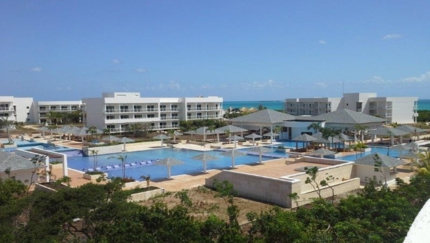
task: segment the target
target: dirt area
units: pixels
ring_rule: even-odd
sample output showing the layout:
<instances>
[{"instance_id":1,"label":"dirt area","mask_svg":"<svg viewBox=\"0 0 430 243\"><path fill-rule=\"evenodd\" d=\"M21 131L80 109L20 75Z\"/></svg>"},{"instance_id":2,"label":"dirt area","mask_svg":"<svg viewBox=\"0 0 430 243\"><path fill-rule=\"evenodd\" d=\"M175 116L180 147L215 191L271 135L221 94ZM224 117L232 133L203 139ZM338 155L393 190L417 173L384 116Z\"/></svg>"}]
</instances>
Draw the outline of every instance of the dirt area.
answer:
<instances>
[{"instance_id":1,"label":"dirt area","mask_svg":"<svg viewBox=\"0 0 430 243\"><path fill-rule=\"evenodd\" d=\"M194 188L187 191L188 196L192 203L192 205L189 209L192 216L198 219L204 220L212 214L217 216L221 219L228 221L227 210L228 205L224 199L215 197L216 192L201 185L200 187ZM274 205L267 204L246 199L237 197L234 197L234 203L240 208L239 219L238 217L239 224L244 224L248 222L246 216L247 213L252 212L260 213L261 212L270 210ZM181 202L179 198L175 198L176 192L168 192L161 196L156 197L144 202L139 203L142 205L150 206L157 202L163 202L170 208L180 204Z\"/></svg>"}]
</instances>

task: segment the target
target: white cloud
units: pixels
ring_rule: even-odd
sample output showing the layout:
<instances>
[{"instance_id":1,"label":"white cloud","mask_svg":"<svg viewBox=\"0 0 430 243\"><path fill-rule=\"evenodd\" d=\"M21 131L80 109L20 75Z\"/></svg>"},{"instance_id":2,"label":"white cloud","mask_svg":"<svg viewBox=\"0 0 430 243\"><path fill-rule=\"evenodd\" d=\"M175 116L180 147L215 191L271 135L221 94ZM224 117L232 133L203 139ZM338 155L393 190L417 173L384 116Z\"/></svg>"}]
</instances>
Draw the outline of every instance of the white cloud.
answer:
<instances>
[{"instance_id":1,"label":"white cloud","mask_svg":"<svg viewBox=\"0 0 430 243\"><path fill-rule=\"evenodd\" d=\"M326 88L328 85L324 82L316 82L315 85L317 88Z\"/></svg>"},{"instance_id":2,"label":"white cloud","mask_svg":"<svg viewBox=\"0 0 430 243\"><path fill-rule=\"evenodd\" d=\"M175 81L171 80L173 81L170 81L167 85L168 88L177 90L181 89L181 87L179 83Z\"/></svg>"},{"instance_id":3,"label":"white cloud","mask_svg":"<svg viewBox=\"0 0 430 243\"><path fill-rule=\"evenodd\" d=\"M319 40L319 42L318 40L319 44L324 45L328 43L324 40Z\"/></svg>"},{"instance_id":4,"label":"white cloud","mask_svg":"<svg viewBox=\"0 0 430 243\"><path fill-rule=\"evenodd\" d=\"M383 78L379 76L373 76L373 77L369 79L362 82L363 83L367 83L382 84L388 83L392 82L390 80L386 80Z\"/></svg>"},{"instance_id":5,"label":"white cloud","mask_svg":"<svg viewBox=\"0 0 430 243\"><path fill-rule=\"evenodd\" d=\"M121 63L120 60L116 59L112 59L111 62L111 63L116 64L120 64Z\"/></svg>"},{"instance_id":6,"label":"white cloud","mask_svg":"<svg viewBox=\"0 0 430 243\"><path fill-rule=\"evenodd\" d=\"M42 70L42 68L38 67L34 67L30 69L32 72L41 72Z\"/></svg>"},{"instance_id":7,"label":"white cloud","mask_svg":"<svg viewBox=\"0 0 430 243\"><path fill-rule=\"evenodd\" d=\"M202 86L201 84L199 88L202 89L213 89L214 87L212 85L208 84L203 84ZM192 85L191 88L193 88Z\"/></svg>"},{"instance_id":8,"label":"white cloud","mask_svg":"<svg viewBox=\"0 0 430 243\"><path fill-rule=\"evenodd\" d=\"M423 82L430 81L430 71L426 73L418 76L405 78L403 81L404 82L405 82L414 83L412 82L418 83Z\"/></svg>"},{"instance_id":9,"label":"white cloud","mask_svg":"<svg viewBox=\"0 0 430 243\"><path fill-rule=\"evenodd\" d=\"M137 72L141 73L149 71L147 69L143 68L137 68L136 71Z\"/></svg>"},{"instance_id":10,"label":"white cloud","mask_svg":"<svg viewBox=\"0 0 430 243\"><path fill-rule=\"evenodd\" d=\"M385 35L382 39L384 40L391 39L397 39L403 37L399 34L389 34Z\"/></svg>"},{"instance_id":11,"label":"white cloud","mask_svg":"<svg viewBox=\"0 0 430 243\"><path fill-rule=\"evenodd\" d=\"M242 87L244 88L253 89L260 89L276 87L281 87L283 86L277 83L272 80L268 80L266 81L260 81L262 82L255 81L247 83L242 83Z\"/></svg>"}]
</instances>

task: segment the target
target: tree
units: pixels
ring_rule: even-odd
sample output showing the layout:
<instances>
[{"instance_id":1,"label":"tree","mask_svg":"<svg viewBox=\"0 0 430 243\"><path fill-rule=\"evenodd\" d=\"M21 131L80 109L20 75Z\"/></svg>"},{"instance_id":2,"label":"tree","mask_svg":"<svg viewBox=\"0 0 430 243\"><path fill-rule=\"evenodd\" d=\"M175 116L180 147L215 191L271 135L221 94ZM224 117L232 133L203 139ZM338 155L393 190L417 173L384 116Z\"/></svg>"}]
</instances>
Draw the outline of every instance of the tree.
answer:
<instances>
[{"instance_id":1,"label":"tree","mask_svg":"<svg viewBox=\"0 0 430 243\"><path fill-rule=\"evenodd\" d=\"M381 177L385 180L384 181L383 187L386 188L388 187L386 176L382 169L382 160L378 154L376 153L373 158L374 162L374 170L375 172L379 172L381 173Z\"/></svg>"},{"instance_id":2,"label":"tree","mask_svg":"<svg viewBox=\"0 0 430 243\"><path fill-rule=\"evenodd\" d=\"M134 137L139 137L142 133L143 127L142 123L134 123L136 124L132 124L128 127L130 132L132 133Z\"/></svg>"},{"instance_id":3,"label":"tree","mask_svg":"<svg viewBox=\"0 0 430 243\"><path fill-rule=\"evenodd\" d=\"M366 147L367 149L367 145L365 143L361 142L358 142L356 143L350 147L355 151L356 157L357 158L358 156L357 152L359 151L363 151ZM361 155L362 157L362 154Z\"/></svg>"},{"instance_id":4,"label":"tree","mask_svg":"<svg viewBox=\"0 0 430 243\"><path fill-rule=\"evenodd\" d=\"M122 174L122 179L125 179L126 178L125 165L127 157L127 155L120 154L120 155L108 157L108 159L116 159L120 161L121 162Z\"/></svg>"},{"instance_id":5,"label":"tree","mask_svg":"<svg viewBox=\"0 0 430 243\"><path fill-rule=\"evenodd\" d=\"M340 134L341 132L341 130L340 129L332 128L322 128L321 130L323 138L327 139L331 138L331 147L334 147L333 144L334 137Z\"/></svg>"},{"instance_id":6,"label":"tree","mask_svg":"<svg viewBox=\"0 0 430 243\"><path fill-rule=\"evenodd\" d=\"M86 132L88 134L90 134L90 139L88 140L94 140L94 137L97 133L97 128L95 126L91 126L91 128L90 126Z\"/></svg>"},{"instance_id":7,"label":"tree","mask_svg":"<svg viewBox=\"0 0 430 243\"><path fill-rule=\"evenodd\" d=\"M97 166L98 156L99 150L92 149L91 151L90 149L90 153L93 157L94 155L93 160L93 168L95 172L97 169L96 170Z\"/></svg>"},{"instance_id":8,"label":"tree","mask_svg":"<svg viewBox=\"0 0 430 243\"><path fill-rule=\"evenodd\" d=\"M13 144L14 143L10 136L10 130L9 132L10 127L14 125L14 122L13 121L9 121L8 118L9 117L1 118L0 119L0 128L6 128L6 131L9 142L9 144Z\"/></svg>"},{"instance_id":9,"label":"tree","mask_svg":"<svg viewBox=\"0 0 430 243\"><path fill-rule=\"evenodd\" d=\"M364 139L364 130L365 132L368 128L369 127L360 124L356 124L354 127L354 129L356 132L357 133L360 135L360 141L363 141Z\"/></svg>"},{"instance_id":10,"label":"tree","mask_svg":"<svg viewBox=\"0 0 430 243\"><path fill-rule=\"evenodd\" d=\"M234 203L234 198L237 194L232 183L225 181L220 182L216 179L214 182L214 187L217 192L216 196L214 197L219 197L224 199L228 206L227 210L229 217L229 219L230 227L236 230L239 230L239 224L237 220L238 215L240 211L240 210Z\"/></svg>"},{"instance_id":11,"label":"tree","mask_svg":"<svg viewBox=\"0 0 430 243\"><path fill-rule=\"evenodd\" d=\"M51 124L57 125L61 120L62 122L63 114L64 113L53 111L49 111L46 115L47 119L49 120Z\"/></svg>"},{"instance_id":12,"label":"tree","mask_svg":"<svg viewBox=\"0 0 430 243\"><path fill-rule=\"evenodd\" d=\"M307 177L305 181L305 184L310 184L314 190L317 194L320 199L322 199L321 192L321 187L320 189L319 184L316 180L318 173L318 167L315 166L310 168L309 167L305 167L305 173L311 177Z\"/></svg>"},{"instance_id":13,"label":"tree","mask_svg":"<svg viewBox=\"0 0 430 243\"><path fill-rule=\"evenodd\" d=\"M314 132L315 133L319 132L322 128L320 123L319 123L313 122L315 123L311 123L307 128L309 130L311 130L311 128Z\"/></svg>"},{"instance_id":14,"label":"tree","mask_svg":"<svg viewBox=\"0 0 430 243\"><path fill-rule=\"evenodd\" d=\"M289 197L295 202L296 206L296 210L299 208L298 199L300 199L299 194L298 196L297 192L293 192L295 193L291 193L287 196Z\"/></svg>"},{"instance_id":15,"label":"tree","mask_svg":"<svg viewBox=\"0 0 430 243\"><path fill-rule=\"evenodd\" d=\"M145 176L143 175L141 176L140 177L140 178L146 181L147 185L148 188L150 184L150 179L151 179L150 175Z\"/></svg>"},{"instance_id":16,"label":"tree","mask_svg":"<svg viewBox=\"0 0 430 243\"><path fill-rule=\"evenodd\" d=\"M30 182L27 189L27 193L28 193L30 189L34 182L33 179L35 174L39 172L40 167L45 163L46 157L47 156L43 156L38 154L33 157L32 157L30 161L33 163L34 167L31 174L30 181Z\"/></svg>"}]
</instances>

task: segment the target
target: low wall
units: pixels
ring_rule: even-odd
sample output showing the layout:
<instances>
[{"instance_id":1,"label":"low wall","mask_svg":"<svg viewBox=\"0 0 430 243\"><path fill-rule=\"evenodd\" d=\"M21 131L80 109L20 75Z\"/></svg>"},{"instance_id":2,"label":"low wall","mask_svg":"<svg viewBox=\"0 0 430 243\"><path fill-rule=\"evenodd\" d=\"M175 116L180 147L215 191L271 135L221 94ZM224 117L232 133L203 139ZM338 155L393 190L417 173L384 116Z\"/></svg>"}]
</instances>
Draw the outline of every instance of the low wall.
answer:
<instances>
[{"instance_id":1,"label":"low wall","mask_svg":"<svg viewBox=\"0 0 430 243\"><path fill-rule=\"evenodd\" d=\"M300 181L293 179L286 179L286 180L261 176L245 173L225 170L220 173L210 178L206 178L205 185L208 187L213 187L214 180L223 181L228 181L234 185L234 189L237 191L239 196L259 201L275 204L284 207L292 207L291 199L288 195L293 192L297 191L300 186Z\"/></svg>"},{"instance_id":2,"label":"low wall","mask_svg":"<svg viewBox=\"0 0 430 243\"><path fill-rule=\"evenodd\" d=\"M43 185L38 183L36 183L35 186L35 190L37 190L47 192L56 192L58 191L54 189Z\"/></svg>"},{"instance_id":3,"label":"low wall","mask_svg":"<svg viewBox=\"0 0 430 243\"><path fill-rule=\"evenodd\" d=\"M338 195L359 189L360 187L360 179L358 178L355 178L344 181L343 181L336 183L329 183L329 184L334 190L334 195ZM316 191L312 190L312 191L305 192L298 196L300 196L300 197L298 201L299 206L311 203L314 198L318 198L318 195ZM321 190L321 197L324 198L328 198L332 197L332 190L328 187L322 187ZM292 206L296 207L296 204Z\"/></svg>"},{"instance_id":4,"label":"low wall","mask_svg":"<svg viewBox=\"0 0 430 243\"><path fill-rule=\"evenodd\" d=\"M89 147L83 147L82 151L85 156L92 156L91 153L91 151L98 151L98 155L110 154L115 153L120 153L123 151L124 145L122 144L118 144L116 145L105 146Z\"/></svg>"},{"instance_id":5,"label":"low wall","mask_svg":"<svg viewBox=\"0 0 430 243\"><path fill-rule=\"evenodd\" d=\"M334 180L330 181L329 184L335 184L344 181L349 180L354 177L355 173L354 163L350 162L344 162L340 164L336 164L332 166L319 169L317 174L316 181L319 182L325 179L330 175L334 177ZM304 172L291 175L281 178L293 178L301 181L301 192L303 193L314 190L311 184L305 184L306 178L310 176ZM331 161L326 159L325 162L330 164L331 163L336 163L336 161ZM310 158L313 159L320 160L322 159L316 158ZM306 160L306 162L313 162L309 160ZM305 158L308 159L308 157ZM322 162L317 162L320 163Z\"/></svg>"},{"instance_id":6,"label":"low wall","mask_svg":"<svg viewBox=\"0 0 430 243\"><path fill-rule=\"evenodd\" d=\"M131 195L127 200L129 202L137 202L144 201L148 200L148 199L161 194L164 194L165 189L159 188L161 189L157 189L149 191L132 194Z\"/></svg>"}]
</instances>

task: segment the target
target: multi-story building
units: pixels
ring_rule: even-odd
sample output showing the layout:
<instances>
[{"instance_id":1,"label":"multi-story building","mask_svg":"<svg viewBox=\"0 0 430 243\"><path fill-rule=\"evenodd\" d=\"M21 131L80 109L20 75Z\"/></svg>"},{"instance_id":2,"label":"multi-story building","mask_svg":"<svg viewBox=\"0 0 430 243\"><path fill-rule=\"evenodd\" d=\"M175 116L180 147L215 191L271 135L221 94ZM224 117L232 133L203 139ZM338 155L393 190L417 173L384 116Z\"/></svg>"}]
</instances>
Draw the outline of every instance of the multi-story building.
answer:
<instances>
[{"instance_id":1,"label":"multi-story building","mask_svg":"<svg viewBox=\"0 0 430 243\"><path fill-rule=\"evenodd\" d=\"M31 114L32 114L32 108L33 98L22 98L11 96L0 96L0 118L10 120L8 121L23 122L29 122L27 123L33 122Z\"/></svg>"},{"instance_id":2,"label":"multi-story building","mask_svg":"<svg viewBox=\"0 0 430 243\"><path fill-rule=\"evenodd\" d=\"M341 109L348 109L379 117L386 119L388 123L396 122L399 123L416 123L417 117L418 117L417 108L418 97L377 97L377 93L345 93L342 98L314 98L286 99L285 106L286 112L293 115L308 115L315 116Z\"/></svg>"},{"instance_id":3,"label":"multi-story building","mask_svg":"<svg viewBox=\"0 0 430 243\"><path fill-rule=\"evenodd\" d=\"M306 115L315 116L331 112L337 110L341 102L341 98L298 98L296 99L286 99L285 106L285 111L292 115Z\"/></svg>"},{"instance_id":4,"label":"multi-story building","mask_svg":"<svg viewBox=\"0 0 430 243\"><path fill-rule=\"evenodd\" d=\"M110 129L111 132L118 133L127 131L132 124L140 123L144 123L148 124L151 130L162 130L179 128L179 120L210 119L222 119L222 105L223 99L219 97L176 98L145 98L140 96L140 93L124 92L115 92L113 93L103 93L102 98L87 98L83 99L83 103L84 123L87 127L94 126L100 129Z\"/></svg>"},{"instance_id":5,"label":"multi-story building","mask_svg":"<svg viewBox=\"0 0 430 243\"><path fill-rule=\"evenodd\" d=\"M75 112L80 110L82 106L82 101L37 101L32 103L34 107L33 110L34 118L33 118L36 123L45 124L58 123L62 123L61 117L53 116L49 114L56 113L68 113Z\"/></svg>"}]
</instances>

